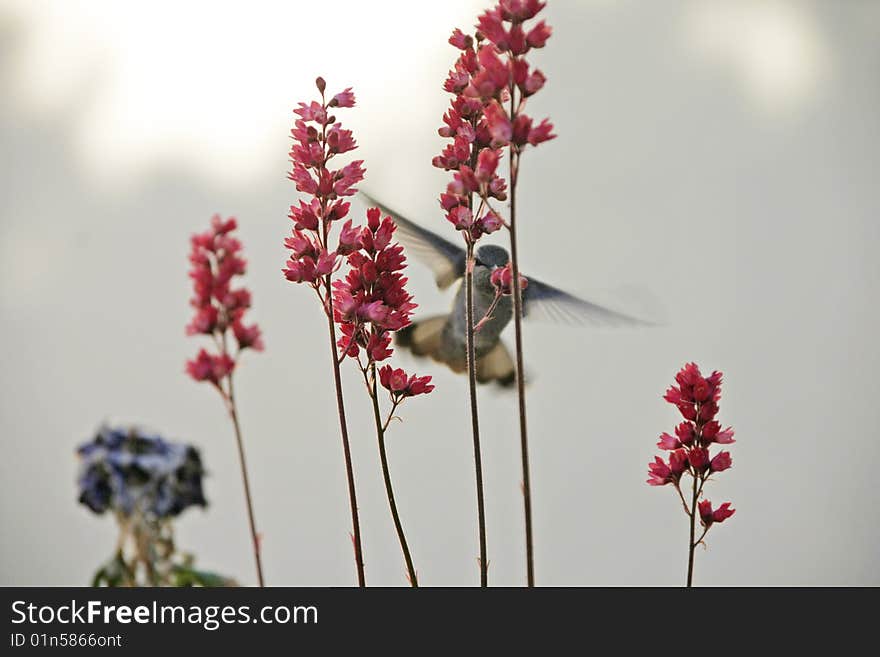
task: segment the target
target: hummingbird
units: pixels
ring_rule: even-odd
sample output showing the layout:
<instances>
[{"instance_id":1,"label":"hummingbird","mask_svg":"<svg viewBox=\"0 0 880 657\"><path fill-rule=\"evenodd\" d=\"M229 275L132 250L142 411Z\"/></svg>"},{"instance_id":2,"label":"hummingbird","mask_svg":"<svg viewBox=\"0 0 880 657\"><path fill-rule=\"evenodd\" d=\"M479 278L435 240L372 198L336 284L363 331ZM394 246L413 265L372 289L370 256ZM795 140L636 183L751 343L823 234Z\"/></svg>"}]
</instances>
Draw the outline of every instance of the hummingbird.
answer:
<instances>
[{"instance_id":1,"label":"hummingbird","mask_svg":"<svg viewBox=\"0 0 880 657\"><path fill-rule=\"evenodd\" d=\"M482 245L476 249L473 273L474 289L474 320L486 317L474 337L477 382L482 383L496 382L503 387L510 387L515 381L515 362L501 338L502 332L512 319L514 310L512 296L501 296L493 310L492 305L496 300L496 289L491 280L492 273L496 268L506 266L510 259L507 249L496 245ZM428 357L447 366L456 373L466 372L466 291L461 284L456 293L449 313L415 321L396 333L396 343L419 357ZM649 325L649 323L580 298L529 276L527 286L522 289L523 318L539 317L559 322L604 326ZM397 225L396 235L407 249L432 270L439 290L446 290L465 277L466 250L410 220L364 193L359 192L370 207L377 207Z\"/></svg>"}]
</instances>

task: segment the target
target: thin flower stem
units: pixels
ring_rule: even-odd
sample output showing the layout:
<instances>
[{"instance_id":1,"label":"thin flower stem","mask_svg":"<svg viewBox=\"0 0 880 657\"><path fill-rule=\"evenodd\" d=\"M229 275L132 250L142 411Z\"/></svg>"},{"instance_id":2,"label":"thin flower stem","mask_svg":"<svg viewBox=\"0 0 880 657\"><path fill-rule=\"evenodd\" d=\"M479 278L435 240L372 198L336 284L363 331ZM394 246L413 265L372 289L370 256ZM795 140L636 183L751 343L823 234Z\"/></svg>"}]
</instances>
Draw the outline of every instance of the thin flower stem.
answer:
<instances>
[{"instance_id":1,"label":"thin flower stem","mask_svg":"<svg viewBox=\"0 0 880 657\"><path fill-rule=\"evenodd\" d=\"M692 587L694 560L694 553L695 545L694 541L695 531L695 522L697 510L697 503L699 492L697 485L697 479L695 475L692 485L692 497L691 508L689 516L689 550L688 563L687 580L686 587Z\"/></svg>"},{"instance_id":2,"label":"thin flower stem","mask_svg":"<svg viewBox=\"0 0 880 657\"><path fill-rule=\"evenodd\" d=\"M488 587L488 566L482 466L477 398L476 365L474 338L474 318L473 277L474 255L473 243L469 240L467 244L467 256L465 272L466 300L466 339L467 365L469 384L469 393L474 451L479 533L480 557L479 565L481 587Z\"/></svg>"},{"instance_id":3,"label":"thin flower stem","mask_svg":"<svg viewBox=\"0 0 880 657\"><path fill-rule=\"evenodd\" d=\"M234 428L239 457L239 461L247 508L249 525L252 540L254 556L259 587L265 587L262 567L259 537L257 533L246 463L243 441L234 394L232 372L228 377L228 384L227 407Z\"/></svg>"},{"instance_id":4,"label":"thin flower stem","mask_svg":"<svg viewBox=\"0 0 880 657\"><path fill-rule=\"evenodd\" d=\"M387 418L382 426L383 432L386 431L391 422L394 417L394 413L401 402L394 400L392 402L392 407L389 413Z\"/></svg>"},{"instance_id":5,"label":"thin flower stem","mask_svg":"<svg viewBox=\"0 0 880 657\"><path fill-rule=\"evenodd\" d=\"M407 568L409 580L412 587L418 587L417 573L414 567L409 548L404 532L395 501L387 458L385 442L385 432L387 424L383 426L379 407L375 363L370 363L370 382L368 382L372 403L383 476L390 509ZM366 379L366 370L363 371Z\"/></svg>"},{"instance_id":6,"label":"thin flower stem","mask_svg":"<svg viewBox=\"0 0 880 657\"><path fill-rule=\"evenodd\" d=\"M684 510L687 515L691 515L691 511L689 509L682 492L679 483L675 483L675 488L680 498L683 505Z\"/></svg>"},{"instance_id":7,"label":"thin flower stem","mask_svg":"<svg viewBox=\"0 0 880 657\"><path fill-rule=\"evenodd\" d=\"M336 352L336 334L333 313L332 292L329 274L325 279L325 294L326 302L325 311L328 319L330 356L333 367L337 407L342 439L352 521L352 537L354 548L359 587L366 587L358 510L355 483L345 412L340 367Z\"/></svg>"},{"instance_id":8,"label":"thin flower stem","mask_svg":"<svg viewBox=\"0 0 880 657\"><path fill-rule=\"evenodd\" d=\"M479 332L485 324L492 320L494 312L502 296L501 292L499 290L486 312L484 316L474 327L474 333Z\"/></svg>"},{"instance_id":9,"label":"thin flower stem","mask_svg":"<svg viewBox=\"0 0 880 657\"><path fill-rule=\"evenodd\" d=\"M530 476L523 357L522 322L522 293L520 281L516 228L516 190L518 175L519 155L512 144L510 150L510 187L509 194L510 202L509 225L514 313L516 364L516 374L518 398L522 468L523 476L522 482L524 507L527 569L527 587L535 586L531 502ZM510 119L512 123L515 118L515 86L511 84L510 103Z\"/></svg>"}]
</instances>

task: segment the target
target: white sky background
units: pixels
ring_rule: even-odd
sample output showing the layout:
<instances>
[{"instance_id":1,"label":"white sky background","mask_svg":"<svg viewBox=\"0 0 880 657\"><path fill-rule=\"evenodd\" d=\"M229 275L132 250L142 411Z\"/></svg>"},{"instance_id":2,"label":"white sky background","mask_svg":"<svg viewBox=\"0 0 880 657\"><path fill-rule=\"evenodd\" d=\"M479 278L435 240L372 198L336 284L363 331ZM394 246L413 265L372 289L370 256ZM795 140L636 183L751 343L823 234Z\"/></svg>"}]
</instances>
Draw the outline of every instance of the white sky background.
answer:
<instances>
[{"instance_id":1,"label":"white sky background","mask_svg":"<svg viewBox=\"0 0 880 657\"><path fill-rule=\"evenodd\" d=\"M732 500L738 514L709 534L709 549L697 555L696 581L705 584L880 584L876 562L880 539L873 468L879 454L876 409L878 244L880 137L880 10L869 2L661 2L552 0L545 14L555 34L535 59L549 78L532 111L552 117L560 137L524 157L521 191L524 268L583 296L647 312L661 307L666 326L648 331L578 329L530 323L526 332L538 582L545 584L679 584L684 578L686 524L673 492L643 484L657 435L678 420L660 396L680 364L691 359L727 374L720 420L737 428L733 467L707 490L712 501ZM282 278L287 207L297 196L285 174L293 105L314 95L313 78L321 73L332 91L354 85L359 107L339 114L356 133L368 171L364 187L438 232L449 231L434 202L447 177L429 165L443 141L435 134L449 97L439 88L456 53L444 41L454 26L467 27L484 3L336 2L325 17L319 3L153 3L0 1L0 179L0 315L6 347L0 357L0 394L2 584L83 584L113 548L114 524L75 505L73 449L103 420L142 423L199 445L212 475L206 482L211 508L187 513L178 524L180 545L197 553L200 565L254 581L232 435L216 395L182 375L183 361L199 347L182 333L188 319L187 238L217 211L240 218L255 300L253 315L266 332L267 350L243 361L238 388L269 584L344 585L354 582L347 501L322 320L310 294ZM421 581L428 586L477 582L473 470L464 378L400 356L399 364L436 376L436 393L406 405L389 439L392 477ZM517 585L524 580L519 463L514 396L482 392L491 582ZM347 382L369 583L405 585L403 563L389 517L364 396L351 370ZM412 289L426 314L447 305L422 266L412 263Z\"/></svg>"}]
</instances>

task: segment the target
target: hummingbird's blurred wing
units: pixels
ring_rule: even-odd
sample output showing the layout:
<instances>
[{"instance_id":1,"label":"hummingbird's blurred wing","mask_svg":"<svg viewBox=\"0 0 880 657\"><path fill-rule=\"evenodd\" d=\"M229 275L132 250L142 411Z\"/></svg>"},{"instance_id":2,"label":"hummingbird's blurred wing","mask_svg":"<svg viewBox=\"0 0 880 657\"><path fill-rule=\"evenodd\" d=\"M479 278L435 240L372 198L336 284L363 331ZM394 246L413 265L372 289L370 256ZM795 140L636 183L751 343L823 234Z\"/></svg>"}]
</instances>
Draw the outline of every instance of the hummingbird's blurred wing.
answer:
<instances>
[{"instance_id":1,"label":"hummingbird's blurred wing","mask_svg":"<svg viewBox=\"0 0 880 657\"><path fill-rule=\"evenodd\" d=\"M571 324L588 324L596 326L649 326L651 323L633 317L581 299L552 286L527 276L529 285L523 290L523 316L544 319Z\"/></svg>"},{"instance_id":2,"label":"hummingbird's blurred wing","mask_svg":"<svg viewBox=\"0 0 880 657\"><path fill-rule=\"evenodd\" d=\"M360 194L370 207L378 207L383 213L392 217L398 229L396 235L408 250L430 267L434 273L436 283L440 289L446 289L464 275L466 256L464 249L403 217L398 213L361 191Z\"/></svg>"}]
</instances>

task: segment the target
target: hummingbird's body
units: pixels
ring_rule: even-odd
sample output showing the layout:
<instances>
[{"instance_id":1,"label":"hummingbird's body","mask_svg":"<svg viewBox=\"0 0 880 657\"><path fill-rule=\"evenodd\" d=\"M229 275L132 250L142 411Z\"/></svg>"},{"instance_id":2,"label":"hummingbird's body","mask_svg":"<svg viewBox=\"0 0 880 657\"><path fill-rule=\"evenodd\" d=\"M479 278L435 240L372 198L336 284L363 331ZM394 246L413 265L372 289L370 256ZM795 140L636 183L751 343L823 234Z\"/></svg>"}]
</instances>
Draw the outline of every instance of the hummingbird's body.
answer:
<instances>
[{"instance_id":1,"label":"hummingbird's body","mask_svg":"<svg viewBox=\"0 0 880 657\"><path fill-rule=\"evenodd\" d=\"M493 310L490 318L474 335L475 357L480 358L486 355L499 343L501 333L513 317L513 305L511 296L502 296ZM476 323L485 317L495 299L496 291L490 280L492 268L481 262L474 267L474 316ZM443 333L448 334L448 342L459 350L466 348L466 290L462 283L457 292Z\"/></svg>"},{"instance_id":2,"label":"hummingbird's body","mask_svg":"<svg viewBox=\"0 0 880 657\"><path fill-rule=\"evenodd\" d=\"M456 293L450 313L417 321L397 333L397 345L410 349L416 356L427 356L447 365L455 372L465 372L467 368L466 351L466 290L462 284ZM528 285L523 291L523 316L542 315L549 318L574 323L590 323L602 325L637 325L646 323L629 316L581 299L528 276ZM467 255L464 249L401 216L362 193L370 205L377 206L386 214L391 216L398 228L398 234L407 250L426 262L434 272L438 288L445 289L464 277ZM475 333L476 377L480 383L494 381L506 386L515 381L515 365L501 338L501 333L513 317L513 305L511 296L501 296L489 319ZM504 248L493 245L483 245L476 250L474 266L474 320L479 323L486 315L496 297L496 290L491 281L492 270L507 265L510 257Z\"/></svg>"},{"instance_id":3,"label":"hummingbird's body","mask_svg":"<svg viewBox=\"0 0 880 657\"><path fill-rule=\"evenodd\" d=\"M457 291L450 312L446 315L433 317L416 322L398 333L397 344L410 349L417 356L428 356L447 365L455 372L466 372L466 290L462 283ZM503 385L510 385L514 381L515 367L512 359L500 339L501 333L513 317L512 297L503 296L498 301L489 318L474 335L474 346L477 365L477 379L481 382L496 381ZM499 247L480 247L474 269L474 316L477 322L485 317L495 300L495 289L490 279L493 266L503 266L507 261L507 253ZM501 255L504 261L495 264Z\"/></svg>"}]
</instances>

